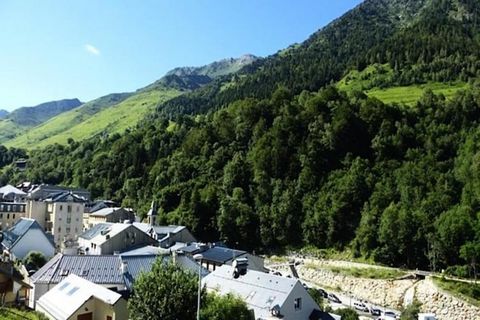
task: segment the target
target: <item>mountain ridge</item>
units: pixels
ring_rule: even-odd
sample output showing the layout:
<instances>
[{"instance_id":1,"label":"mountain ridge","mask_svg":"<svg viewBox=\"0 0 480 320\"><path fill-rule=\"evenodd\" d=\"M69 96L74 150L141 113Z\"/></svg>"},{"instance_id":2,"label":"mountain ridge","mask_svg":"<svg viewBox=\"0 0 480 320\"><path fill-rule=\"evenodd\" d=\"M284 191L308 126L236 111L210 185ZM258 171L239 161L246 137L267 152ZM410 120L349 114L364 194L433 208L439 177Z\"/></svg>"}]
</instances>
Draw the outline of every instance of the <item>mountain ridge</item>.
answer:
<instances>
[{"instance_id":1,"label":"mountain ridge","mask_svg":"<svg viewBox=\"0 0 480 320\"><path fill-rule=\"evenodd\" d=\"M6 146L36 148L45 146L52 143L66 144L70 139L81 140L88 138L94 135L116 133L135 126L138 121L152 111L158 103L209 84L217 78L233 73L252 62L260 59L252 55L245 55L239 58L224 59L204 66L196 67L176 68L168 72L160 79L148 85L133 92L110 94L93 100L65 113L60 114L40 124L26 132L3 142ZM98 121L94 121L95 117L98 117Z\"/></svg>"}]
</instances>

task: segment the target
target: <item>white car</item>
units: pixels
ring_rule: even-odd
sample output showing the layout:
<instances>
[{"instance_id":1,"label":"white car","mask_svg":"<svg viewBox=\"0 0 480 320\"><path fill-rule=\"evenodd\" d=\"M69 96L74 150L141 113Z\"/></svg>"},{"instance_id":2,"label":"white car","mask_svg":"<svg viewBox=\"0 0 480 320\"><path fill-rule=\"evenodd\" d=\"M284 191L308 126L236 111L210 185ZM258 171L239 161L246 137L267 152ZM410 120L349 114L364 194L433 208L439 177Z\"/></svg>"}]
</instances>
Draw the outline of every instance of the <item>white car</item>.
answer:
<instances>
[{"instance_id":1,"label":"white car","mask_svg":"<svg viewBox=\"0 0 480 320\"><path fill-rule=\"evenodd\" d=\"M364 303L360 302L354 302L354 308L360 311L367 312L368 314L369 310L369 309Z\"/></svg>"}]
</instances>

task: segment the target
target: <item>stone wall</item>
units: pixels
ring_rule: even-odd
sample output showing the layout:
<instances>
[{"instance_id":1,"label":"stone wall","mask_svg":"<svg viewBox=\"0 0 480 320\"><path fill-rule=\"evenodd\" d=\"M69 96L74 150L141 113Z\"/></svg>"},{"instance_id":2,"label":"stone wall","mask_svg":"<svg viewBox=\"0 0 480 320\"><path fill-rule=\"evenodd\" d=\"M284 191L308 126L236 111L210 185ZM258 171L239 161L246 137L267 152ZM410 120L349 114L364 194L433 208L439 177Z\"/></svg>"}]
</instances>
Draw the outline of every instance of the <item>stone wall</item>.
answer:
<instances>
[{"instance_id":1,"label":"stone wall","mask_svg":"<svg viewBox=\"0 0 480 320\"><path fill-rule=\"evenodd\" d=\"M401 309L405 301L411 301L414 296L422 305L422 312L435 313L438 320L480 320L480 308L471 305L443 291L436 286L431 279L417 281L408 279L404 280L382 280L357 278L332 272L327 268L332 266L345 267L371 267L373 266L340 261L331 261L308 259L303 259L302 264L297 266L297 270L299 275L302 280L324 287L327 291L331 290L340 292L358 299L365 300L376 305L383 306L394 309ZM291 273L287 265L274 268L280 271L285 275Z\"/></svg>"},{"instance_id":2,"label":"stone wall","mask_svg":"<svg viewBox=\"0 0 480 320\"><path fill-rule=\"evenodd\" d=\"M428 278L420 282L415 287L415 296L422 304L422 308L424 312L436 313L438 320L473 320L480 319L480 308L474 306L454 297L438 288L431 279Z\"/></svg>"}]
</instances>

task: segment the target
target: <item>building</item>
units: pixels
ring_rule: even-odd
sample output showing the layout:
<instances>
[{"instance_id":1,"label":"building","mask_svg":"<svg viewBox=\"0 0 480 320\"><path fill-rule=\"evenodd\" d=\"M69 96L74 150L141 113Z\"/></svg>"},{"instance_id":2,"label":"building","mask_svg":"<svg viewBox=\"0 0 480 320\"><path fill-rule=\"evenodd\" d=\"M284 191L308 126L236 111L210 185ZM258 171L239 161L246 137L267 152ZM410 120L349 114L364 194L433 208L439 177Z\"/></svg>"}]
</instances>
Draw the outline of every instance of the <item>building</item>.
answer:
<instances>
[{"instance_id":1,"label":"building","mask_svg":"<svg viewBox=\"0 0 480 320\"><path fill-rule=\"evenodd\" d=\"M134 210L117 207L107 208L103 208L96 211L92 212L88 215L88 228L92 228L94 226L99 223L103 223L107 222L112 223L123 223L126 221L133 223L135 220L135 215L133 211Z\"/></svg>"},{"instance_id":2,"label":"building","mask_svg":"<svg viewBox=\"0 0 480 320\"><path fill-rule=\"evenodd\" d=\"M45 229L46 231L51 233L54 237L55 244L59 247L61 242L69 239L76 240L79 235L83 233L83 215L86 199L71 192L62 192L50 195L44 202L46 204Z\"/></svg>"},{"instance_id":3,"label":"building","mask_svg":"<svg viewBox=\"0 0 480 320\"><path fill-rule=\"evenodd\" d=\"M46 315L49 319L60 320L91 320L95 319L118 320L128 320L128 315L127 304L120 294L105 288L75 275L71 274L63 280L39 299L36 305L36 310Z\"/></svg>"},{"instance_id":4,"label":"building","mask_svg":"<svg viewBox=\"0 0 480 320\"><path fill-rule=\"evenodd\" d=\"M149 272L154 262L158 259L162 259L166 263L174 259L170 256L146 255L131 255L127 256L119 255L68 255L58 254L29 278L33 287L29 294L29 308L35 308L36 301L72 273L94 283L115 291L126 297L128 297L135 281L142 272ZM185 256L176 256L173 261L186 270L193 272L198 272L199 265L192 259ZM209 272L202 268L202 275L206 275Z\"/></svg>"},{"instance_id":5,"label":"building","mask_svg":"<svg viewBox=\"0 0 480 320\"><path fill-rule=\"evenodd\" d=\"M253 310L256 319L309 320L311 315L315 315L320 309L298 279L288 278L260 272L249 270L244 275L234 278L231 266L223 265L202 279L202 284L206 287L208 291L215 292L221 295L231 293L238 296L245 301L248 307Z\"/></svg>"},{"instance_id":6,"label":"building","mask_svg":"<svg viewBox=\"0 0 480 320\"><path fill-rule=\"evenodd\" d=\"M170 225L168 226L158 226L152 225L148 223L143 223L135 222L132 224L158 241L160 247L165 248L169 248L177 243L189 243L197 241L195 238L185 226Z\"/></svg>"},{"instance_id":7,"label":"building","mask_svg":"<svg viewBox=\"0 0 480 320\"><path fill-rule=\"evenodd\" d=\"M29 184L30 188L27 193L27 198L33 200L40 201L49 198L53 194L64 193L69 192L75 194L80 197L88 201L90 200L90 192L84 189L75 188L67 187L52 185L45 184L37 185Z\"/></svg>"},{"instance_id":8,"label":"building","mask_svg":"<svg viewBox=\"0 0 480 320\"><path fill-rule=\"evenodd\" d=\"M26 193L19 189L11 185L6 185L0 188L0 199L1 201L10 202L24 202L26 197Z\"/></svg>"},{"instance_id":9,"label":"building","mask_svg":"<svg viewBox=\"0 0 480 320\"><path fill-rule=\"evenodd\" d=\"M45 257L49 258L53 256L55 252L55 248L51 238L48 236L38 222L32 219L25 218L21 218L17 223L10 228L3 231L3 236L2 245L4 252L8 253L13 260L19 259L23 259L29 252L34 251L42 253Z\"/></svg>"},{"instance_id":10,"label":"building","mask_svg":"<svg viewBox=\"0 0 480 320\"><path fill-rule=\"evenodd\" d=\"M26 202L0 202L0 230L7 229L13 225L19 220L24 217L25 217L26 213Z\"/></svg>"},{"instance_id":11,"label":"building","mask_svg":"<svg viewBox=\"0 0 480 320\"><path fill-rule=\"evenodd\" d=\"M14 265L13 261L0 261L0 305L7 305L14 304L16 305L24 303L27 301L28 293L32 287L28 284L28 280L22 274Z\"/></svg>"},{"instance_id":12,"label":"building","mask_svg":"<svg viewBox=\"0 0 480 320\"><path fill-rule=\"evenodd\" d=\"M242 250L231 249L222 245L214 244L190 243L192 244L180 248L176 251L192 257L196 254L202 253L203 258L201 262L203 267L210 271L215 271L219 266L228 265L232 265L233 261L240 258L247 258L248 262L248 270L255 270L261 272L267 272L267 270L264 266L264 261L261 257L254 255Z\"/></svg>"},{"instance_id":13,"label":"building","mask_svg":"<svg viewBox=\"0 0 480 320\"><path fill-rule=\"evenodd\" d=\"M130 248L146 245L156 245L158 242L150 236L131 224L121 223L99 223L78 237L79 250L81 253L91 255L101 255L119 253Z\"/></svg>"}]
</instances>

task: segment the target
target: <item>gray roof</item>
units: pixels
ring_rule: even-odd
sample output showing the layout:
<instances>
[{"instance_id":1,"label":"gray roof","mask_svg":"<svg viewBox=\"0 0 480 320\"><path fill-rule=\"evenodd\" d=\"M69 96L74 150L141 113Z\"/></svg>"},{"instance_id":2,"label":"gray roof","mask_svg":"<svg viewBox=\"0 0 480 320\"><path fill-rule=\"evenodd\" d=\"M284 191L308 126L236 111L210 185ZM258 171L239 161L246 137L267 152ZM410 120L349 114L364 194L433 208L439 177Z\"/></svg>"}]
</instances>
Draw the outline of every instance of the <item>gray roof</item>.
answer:
<instances>
[{"instance_id":1,"label":"gray roof","mask_svg":"<svg viewBox=\"0 0 480 320\"><path fill-rule=\"evenodd\" d=\"M32 282L37 283L42 283L55 284L60 282L70 274L75 274L89 281L99 284L115 284L119 285L124 284L123 276L121 272L121 261L119 256L108 255L69 255L57 254L41 268L31 277Z\"/></svg>"},{"instance_id":2,"label":"gray roof","mask_svg":"<svg viewBox=\"0 0 480 320\"><path fill-rule=\"evenodd\" d=\"M202 252L203 258L205 260L207 260L223 264L224 263L235 258L245 254L248 252L244 251L238 250L222 247L212 247Z\"/></svg>"},{"instance_id":3,"label":"gray roof","mask_svg":"<svg viewBox=\"0 0 480 320\"><path fill-rule=\"evenodd\" d=\"M122 256L139 255L160 255L169 254L171 250L163 248L150 245L143 245L145 246L141 246L134 248L129 248L129 250L121 253Z\"/></svg>"},{"instance_id":4,"label":"gray roof","mask_svg":"<svg viewBox=\"0 0 480 320\"><path fill-rule=\"evenodd\" d=\"M216 246L210 247L207 245L202 245L197 243L193 243L189 245L179 249L178 250L189 254L193 254L200 253L203 255L203 259L222 264L226 263L226 262L243 255L247 253L246 251L233 249L221 246Z\"/></svg>"},{"instance_id":5,"label":"gray roof","mask_svg":"<svg viewBox=\"0 0 480 320\"><path fill-rule=\"evenodd\" d=\"M131 289L134 282L142 272L149 272L154 262L159 258L165 262L170 261L171 256L146 255L64 255L59 253L35 273L31 277L32 283L57 284L71 274L74 274L94 283L101 284L120 285L124 285L127 289ZM197 273L199 265L192 259L185 256L178 256L175 261L182 269ZM122 262L126 262L127 271L124 275L122 272ZM208 271L202 267L202 276L208 275Z\"/></svg>"},{"instance_id":6,"label":"gray roof","mask_svg":"<svg viewBox=\"0 0 480 320\"><path fill-rule=\"evenodd\" d=\"M82 202L84 203L88 201L85 198L80 196L70 191L67 192L63 191L61 192L53 193L49 195L46 201L57 202Z\"/></svg>"},{"instance_id":7,"label":"gray roof","mask_svg":"<svg viewBox=\"0 0 480 320\"><path fill-rule=\"evenodd\" d=\"M0 187L0 195L7 196L5 195L11 194L24 196L26 193L19 189L11 185L6 185L2 187Z\"/></svg>"},{"instance_id":8,"label":"gray roof","mask_svg":"<svg viewBox=\"0 0 480 320\"><path fill-rule=\"evenodd\" d=\"M3 231L4 238L2 242L3 246L8 249L12 248L15 244L19 242L22 237L31 229L39 229L43 231L42 227L41 227L36 220L23 217L15 223L12 227L8 229Z\"/></svg>"},{"instance_id":9,"label":"gray roof","mask_svg":"<svg viewBox=\"0 0 480 320\"><path fill-rule=\"evenodd\" d=\"M102 231L108 230L114 224L112 223L99 223L94 226L83 233L80 237L87 240L90 240L99 235L103 232Z\"/></svg>"},{"instance_id":10,"label":"gray roof","mask_svg":"<svg viewBox=\"0 0 480 320\"><path fill-rule=\"evenodd\" d=\"M228 293L232 293L238 296L247 303L250 308L254 309L256 318L270 315L270 309L276 305L282 306L294 287L298 285L303 288L298 279L288 278L251 270L244 275L236 279L232 275L232 267L227 265L223 265L202 279L202 283L207 289L215 291L222 295Z\"/></svg>"}]
</instances>

